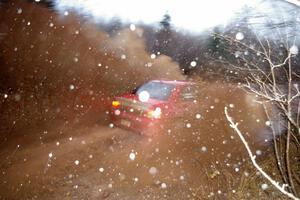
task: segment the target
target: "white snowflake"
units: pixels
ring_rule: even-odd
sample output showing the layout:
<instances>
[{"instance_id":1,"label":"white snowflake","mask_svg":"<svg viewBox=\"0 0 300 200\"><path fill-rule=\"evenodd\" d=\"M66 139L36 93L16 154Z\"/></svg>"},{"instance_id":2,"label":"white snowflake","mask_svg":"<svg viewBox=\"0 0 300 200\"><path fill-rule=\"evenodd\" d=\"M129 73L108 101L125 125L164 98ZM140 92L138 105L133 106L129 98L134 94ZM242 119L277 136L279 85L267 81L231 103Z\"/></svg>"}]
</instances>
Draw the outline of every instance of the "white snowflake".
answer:
<instances>
[{"instance_id":1,"label":"white snowflake","mask_svg":"<svg viewBox=\"0 0 300 200\"><path fill-rule=\"evenodd\" d=\"M262 190L266 190L268 188L268 184L265 183L261 185Z\"/></svg>"},{"instance_id":2,"label":"white snowflake","mask_svg":"<svg viewBox=\"0 0 300 200\"><path fill-rule=\"evenodd\" d=\"M76 160L74 161L75 165L79 165L80 161L78 160Z\"/></svg>"},{"instance_id":3,"label":"white snowflake","mask_svg":"<svg viewBox=\"0 0 300 200\"><path fill-rule=\"evenodd\" d=\"M154 175L158 173L158 171L156 167L152 167L149 169L149 173L152 175Z\"/></svg>"},{"instance_id":4,"label":"white snowflake","mask_svg":"<svg viewBox=\"0 0 300 200\"><path fill-rule=\"evenodd\" d=\"M201 151L204 152L208 151L207 150L207 147L203 146L202 148L201 146Z\"/></svg>"},{"instance_id":5,"label":"white snowflake","mask_svg":"<svg viewBox=\"0 0 300 200\"><path fill-rule=\"evenodd\" d=\"M156 57L156 55L154 54L152 54L150 55L151 59L155 59Z\"/></svg>"},{"instance_id":6,"label":"white snowflake","mask_svg":"<svg viewBox=\"0 0 300 200\"><path fill-rule=\"evenodd\" d=\"M269 121L267 121L265 122L266 126L270 126L271 124L271 122Z\"/></svg>"},{"instance_id":7,"label":"white snowflake","mask_svg":"<svg viewBox=\"0 0 300 200\"><path fill-rule=\"evenodd\" d=\"M256 155L262 155L262 151L260 150L256 150Z\"/></svg>"},{"instance_id":8,"label":"white snowflake","mask_svg":"<svg viewBox=\"0 0 300 200\"><path fill-rule=\"evenodd\" d=\"M167 187L166 183L161 183L161 187L162 189L166 189Z\"/></svg>"},{"instance_id":9,"label":"white snowflake","mask_svg":"<svg viewBox=\"0 0 300 200\"><path fill-rule=\"evenodd\" d=\"M153 64L150 62L149 62L145 64L145 67L151 67Z\"/></svg>"},{"instance_id":10,"label":"white snowflake","mask_svg":"<svg viewBox=\"0 0 300 200\"><path fill-rule=\"evenodd\" d=\"M121 57L121 59L124 59L122 60L126 59L126 55L124 54L122 54Z\"/></svg>"},{"instance_id":11,"label":"white snowflake","mask_svg":"<svg viewBox=\"0 0 300 200\"><path fill-rule=\"evenodd\" d=\"M102 172L100 173L104 172L104 168L100 167L102 168L99 168L99 172Z\"/></svg>"},{"instance_id":12,"label":"white snowflake","mask_svg":"<svg viewBox=\"0 0 300 200\"><path fill-rule=\"evenodd\" d=\"M75 87L72 83L69 87L70 90L74 90L75 88Z\"/></svg>"},{"instance_id":13,"label":"white snowflake","mask_svg":"<svg viewBox=\"0 0 300 200\"><path fill-rule=\"evenodd\" d=\"M244 38L244 34L242 32L238 32L236 35L236 40L243 40Z\"/></svg>"},{"instance_id":14,"label":"white snowflake","mask_svg":"<svg viewBox=\"0 0 300 200\"><path fill-rule=\"evenodd\" d=\"M197 62L195 61L193 61L189 64L193 67L195 67L197 64Z\"/></svg>"},{"instance_id":15,"label":"white snowflake","mask_svg":"<svg viewBox=\"0 0 300 200\"><path fill-rule=\"evenodd\" d=\"M48 156L50 157L48 158L52 158L53 157L53 153L51 151Z\"/></svg>"},{"instance_id":16,"label":"white snowflake","mask_svg":"<svg viewBox=\"0 0 300 200\"><path fill-rule=\"evenodd\" d=\"M114 111L115 116L116 115L120 115L120 113L121 113L119 109L118 109Z\"/></svg>"},{"instance_id":17,"label":"white snowflake","mask_svg":"<svg viewBox=\"0 0 300 200\"><path fill-rule=\"evenodd\" d=\"M297 46L295 45L293 45L290 49L290 53L293 55L297 55L299 52L299 50Z\"/></svg>"},{"instance_id":18,"label":"white snowflake","mask_svg":"<svg viewBox=\"0 0 300 200\"><path fill-rule=\"evenodd\" d=\"M21 14L22 12L22 8L18 8L17 11L18 14Z\"/></svg>"},{"instance_id":19,"label":"white snowflake","mask_svg":"<svg viewBox=\"0 0 300 200\"><path fill-rule=\"evenodd\" d=\"M136 156L136 154L132 152L129 154L130 161L131 160L135 160Z\"/></svg>"},{"instance_id":20,"label":"white snowflake","mask_svg":"<svg viewBox=\"0 0 300 200\"><path fill-rule=\"evenodd\" d=\"M67 12L66 10L64 13L65 16L68 16L69 14L68 10Z\"/></svg>"},{"instance_id":21,"label":"white snowflake","mask_svg":"<svg viewBox=\"0 0 300 200\"><path fill-rule=\"evenodd\" d=\"M236 51L235 53L235 57L238 58L241 54L241 52L240 51Z\"/></svg>"},{"instance_id":22,"label":"white snowflake","mask_svg":"<svg viewBox=\"0 0 300 200\"><path fill-rule=\"evenodd\" d=\"M143 91L139 93L138 97L141 102L148 102L148 101L150 97L150 96L149 92L145 91Z\"/></svg>"},{"instance_id":23,"label":"white snowflake","mask_svg":"<svg viewBox=\"0 0 300 200\"><path fill-rule=\"evenodd\" d=\"M191 128L191 123L187 123L186 126L187 128Z\"/></svg>"},{"instance_id":24,"label":"white snowflake","mask_svg":"<svg viewBox=\"0 0 300 200\"><path fill-rule=\"evenodd\" d=\"M136 26L134 24L130 24L130 29L131 31L135 31L136 30Z\"/></svg>"}]
</instances>

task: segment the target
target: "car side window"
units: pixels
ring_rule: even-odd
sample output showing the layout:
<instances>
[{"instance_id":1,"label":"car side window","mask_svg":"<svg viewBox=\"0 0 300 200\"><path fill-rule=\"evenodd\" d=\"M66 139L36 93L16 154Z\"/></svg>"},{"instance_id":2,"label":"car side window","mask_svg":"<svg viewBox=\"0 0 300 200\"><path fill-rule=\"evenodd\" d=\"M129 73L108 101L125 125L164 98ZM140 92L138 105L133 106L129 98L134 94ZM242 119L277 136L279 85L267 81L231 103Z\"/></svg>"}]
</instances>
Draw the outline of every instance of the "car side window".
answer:
<instances>
[{"instance_id":1,"label":"car side window","mask_svg":"<svg viewBox=\"0 0 300 200\"><path fill-rule=\"evenodd\" d=\"M196 98L196 94L197 92L195 87L191 86L187 86L183 88L180 95L182 100L187 101L191 101L195 99Z\"/></svg>"}]
</instances>

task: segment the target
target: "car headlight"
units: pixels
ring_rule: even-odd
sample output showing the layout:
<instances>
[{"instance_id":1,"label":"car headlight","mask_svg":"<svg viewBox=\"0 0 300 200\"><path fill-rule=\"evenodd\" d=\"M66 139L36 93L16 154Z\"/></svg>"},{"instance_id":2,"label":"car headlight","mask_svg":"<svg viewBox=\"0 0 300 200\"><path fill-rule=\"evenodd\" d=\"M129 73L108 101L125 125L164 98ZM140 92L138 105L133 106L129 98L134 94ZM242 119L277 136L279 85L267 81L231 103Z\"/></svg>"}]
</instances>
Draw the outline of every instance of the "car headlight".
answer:
<instances>
[{"instance_id":1,"label":"car headlight","mask_svg":"<svg viewBox=\"0 0 300 200\"><path fill-rule=\"evenodd\" d=\"M156 107L155 110L153 110L149 111L147 116L150 118L154 118L157 119L161 118L161 116L162 112L160 107Z\"/></svg>"},{"instance_id":2,"label":"car headlight","mask_svg":"<svg viewBox=\"0 0 300 200\"><path fill-rule=\"evenodd\" d=\"M120 106L120 102L118 101L112 101L112 106L116 108L118 108Z\"/></svg>"}]
</instances>

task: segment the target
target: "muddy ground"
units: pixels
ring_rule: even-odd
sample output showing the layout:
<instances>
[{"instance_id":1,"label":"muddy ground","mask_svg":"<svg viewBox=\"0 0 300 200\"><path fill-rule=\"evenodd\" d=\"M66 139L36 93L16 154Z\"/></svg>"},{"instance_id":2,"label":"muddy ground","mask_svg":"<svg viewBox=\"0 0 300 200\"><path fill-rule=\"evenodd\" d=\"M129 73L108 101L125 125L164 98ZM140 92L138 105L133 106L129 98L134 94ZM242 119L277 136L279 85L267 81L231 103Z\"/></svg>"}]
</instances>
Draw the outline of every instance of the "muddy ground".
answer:
<instances>
[{"instance_id":1,"label":"muddy ground","mask_svg":"<svg viewBox=\"0 0 300 200\"><path fill-rule=\"evenodd\" d=\"M196 199L200 192L205 192L207 196L212 192L217 193L212 185L201 185L207 183L208 179L217 180L222 172L218 168L220 163L209 163L206 154L210 154L204 145L191 148L181 140L178 145L160 137L160 141L142 136L122 129L95 124L94 126L87 128L83 126L77 128L42 143L29 137L18 141L14 140L8 142L1 148L1 199L192 199ZM219 185L218 190L225 192L234 185ZM233 171L231 164L223 172ZM216 184L222 184L222 181L212 181ZM58 130L50 130L49 134ZM216 165L209 168L211 164ZM241 168L237 163L236 167ZM223 194L218 194L224 198Z\"/></svg>"},{"instance_id":2,"label":"muddy ground","mask_svg":"<svg viewBox=\"0 0 300 200\"><path fill-rule=\"evenodd\" d=\"M64 121L50 122L38 129L29 128L22 130L16 130L2 142L0 152L1 168L0 199L239 199L238 193L246 193L250 199L267 199L267 191L247 190L247 178L256 179L260 176L249 166L249 160L244 147L238 138L229 126L222 111L227 101L235 97L241 97L238 91L232 91L232 93L217 86L210 89L220 88L213 99L203 96L200 113L200 119L194 117L190 118L186 117L165 125L163 131L151 138L136 133L111 126L108 115L104 112L99 113L99 116L88 116L76 122ZM271 143L260 137L267 128L263 120L257 121L261 116L254 106L247 107L240 99L230 106L229 110L241 123L241 130L248 130L245 135L248 139L259 160L263 160L268 151L272 149ZM255 133L252 138L249 133ZM259 181L257 187L260 188Z\"/></svg>"}]
</instances>

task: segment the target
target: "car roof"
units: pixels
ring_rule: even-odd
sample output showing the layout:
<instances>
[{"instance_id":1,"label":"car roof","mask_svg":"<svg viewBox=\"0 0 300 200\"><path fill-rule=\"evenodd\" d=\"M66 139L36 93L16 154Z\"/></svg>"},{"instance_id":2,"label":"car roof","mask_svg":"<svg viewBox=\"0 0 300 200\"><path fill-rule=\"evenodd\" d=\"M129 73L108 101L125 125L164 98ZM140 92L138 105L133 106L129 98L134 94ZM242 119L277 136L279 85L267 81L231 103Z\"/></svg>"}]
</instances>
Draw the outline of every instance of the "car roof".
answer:
<instances>
[{"instance_id":1,"label":"car roof","mask_svg":"<svg viewBox=\"0 0 300 200\"><path fill-rule=\"evenodd\" d=\"M195 83L190 81L180 80L152 80L149 82L159 82L168 84L181 85L194 85Z\"/></svg>"}]
</instances>

